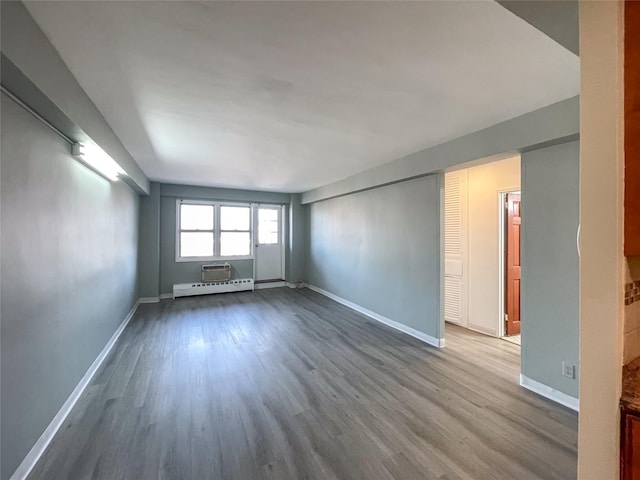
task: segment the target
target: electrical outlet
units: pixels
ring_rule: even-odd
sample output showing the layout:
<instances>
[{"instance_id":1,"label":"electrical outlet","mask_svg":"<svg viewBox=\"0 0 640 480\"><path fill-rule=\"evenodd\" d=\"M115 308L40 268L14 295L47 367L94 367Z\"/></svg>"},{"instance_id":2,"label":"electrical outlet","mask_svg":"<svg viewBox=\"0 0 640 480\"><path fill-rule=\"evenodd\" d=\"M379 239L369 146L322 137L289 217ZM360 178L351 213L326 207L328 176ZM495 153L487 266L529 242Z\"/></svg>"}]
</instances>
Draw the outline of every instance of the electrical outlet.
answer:
<instances>
[{"instance_id":1,"label":"electrical outlet","mask_svg":"<svg viewBox=\"0 0 640 480\"><path fill-rule=\"evenodd\" d=\"M572 379L576 378L575 377L575 366L567 363L566 362L562 362L562 375Z\"/></svg>"}]
</instances>

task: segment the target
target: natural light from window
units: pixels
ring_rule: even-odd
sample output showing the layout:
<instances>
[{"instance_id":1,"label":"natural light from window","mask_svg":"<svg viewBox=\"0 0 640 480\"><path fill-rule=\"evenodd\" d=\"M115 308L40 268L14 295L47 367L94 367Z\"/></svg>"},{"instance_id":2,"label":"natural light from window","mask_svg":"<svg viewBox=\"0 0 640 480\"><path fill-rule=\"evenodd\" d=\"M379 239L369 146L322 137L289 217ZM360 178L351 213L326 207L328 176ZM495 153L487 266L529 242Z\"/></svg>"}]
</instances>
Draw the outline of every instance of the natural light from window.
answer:
<instances>
[{"instance_id":1,"label":"natural light from window","mask_svg":"<svg viewBox=\"0 0 640 480\"><path fill-rule=\"evenodd\" d=\"M273 208L260 208L258 211L258 244L275 244L279 243L278 236L278 210Z\"/></svg>"},{"instance_id":2,"label":"natural light from window","mask_svg":"<svg viewBox=\"0 0 640 480\"><path fill-rule=\"evenodd\" d=\"M182 204L180 207L180 257L210 257L214 255L214 205L200 205Z\"/></svg>"},{"instance_id":3,"label":"natural light from window","mask_svg":"<svg viewBox=\"0 0 640 480\"><path fill-rule=\"evenodd\" d=\"M251 254L251 216L250 207L224 206L220 206L220 256L246 256Z\"/></svg>"},{"instance_id":4,"label":"natural light from window","mask_svg":"<svg viewBox=\"0 0 640 480\"><path fill-rule=\"evenodd\" d=\"M248 205L228 205L216 203L196 202L191 203L179 199L176 203L178 207L178 233L177 260L184 259L188 261L214 259L225 257L250 257L252 253L252 207Z\"/></svg>"}]
</instances>

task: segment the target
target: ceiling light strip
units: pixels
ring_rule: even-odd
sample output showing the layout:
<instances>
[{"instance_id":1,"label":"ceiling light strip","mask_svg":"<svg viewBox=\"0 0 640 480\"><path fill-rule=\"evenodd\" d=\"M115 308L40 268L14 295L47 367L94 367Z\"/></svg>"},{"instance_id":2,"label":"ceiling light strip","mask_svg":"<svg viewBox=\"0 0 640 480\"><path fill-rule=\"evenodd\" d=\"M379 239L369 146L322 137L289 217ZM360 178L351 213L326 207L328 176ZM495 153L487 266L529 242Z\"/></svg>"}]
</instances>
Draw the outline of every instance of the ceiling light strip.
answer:
<instances>
[{"instance_id":1,"label":"ceiling light strip","mask_svg":"<svg viewBox=\"0 0 640 480\"><path fill-rule=\"evenodd\" d=\"M117 181L120 175L126 174L125 172L114 159L110 156L100 147L94 143L74 143L72 146L72 155L106 178L111 181Z\"/></svg>"},{"instance_id":2,"label":"ceiling light strip","mask_svg":"<svg viewBox=\"0 0 640 480\"><path fill-rule=\"evenodd\" d=\"M117 181L119 176L126 173L104 150L94 143L79 143L69 137L51 123L9 90L4 85L0 85L0 90L22 108L45 125L71 145L72 149L72 155L90 168L111 181Z\"/></svg>"}]
</instances>

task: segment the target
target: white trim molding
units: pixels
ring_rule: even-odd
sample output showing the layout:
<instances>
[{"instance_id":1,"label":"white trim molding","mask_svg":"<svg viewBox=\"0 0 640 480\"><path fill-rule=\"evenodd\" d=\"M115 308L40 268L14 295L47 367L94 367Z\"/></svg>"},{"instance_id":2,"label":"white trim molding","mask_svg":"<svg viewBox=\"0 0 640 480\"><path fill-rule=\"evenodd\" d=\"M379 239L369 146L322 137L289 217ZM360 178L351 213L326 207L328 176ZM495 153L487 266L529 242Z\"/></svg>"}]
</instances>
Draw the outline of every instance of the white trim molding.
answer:
<instances>
[{"instance_id":1,"label":"white trim molding","mask_svg":"<svg viewBox=\"0 0 640 480\"><path fill-rule=\"evenodd\" d=\"M139 299L139 303L142 304L157 303L162 300L165 299L172 299L174 294L170 293L163 293L158 296L150 297L142 297Z\"/></svg>"},{"instance_id":2,"label":"white trim molding","mask_svg":"<svg viewBox=\"0 0 640 480\"><path fill-rule=\"evenodd\" d=\"M41 457L59 429L63 424L76 403L114 346L141 303L148 303L139 299L135 303L122 322L77 385L50 423L10 478L10 480L25 480Z\"/></svg>"},{"instance_id":3,"label":"white trim molding","mask_svg":"<svg viewBox=\"0 0 640 480\"><path fill-rule=\"evenodd\" d=\"M480 333L484 335L490 336L496 338L500 338L496 336L496 331L490 327L487 327L470 322L469 322L466 328L473 331Z\"/></svg>"},{"instance_id":4,"label":"white trim molding","mask_svg":"<svg viewBox=\"0 0 640 480\"><path fill-rule=\"evenodd\" d=\"M254 283L254 289L258 290L261 289L268 289L273 288L284 287L288 284L284 281L273 281L275 282Z\"/></svg>"},{"instance_id":5,"label":"white trim molding","mask_svg":"<svg viewBox=\"0 0 640 480\"><path fill-rule=\"evenodd\" d=\"M505 258L507 246L505 240L506 229L505 208L508 193L517 193L522 194L522 184L520 186L498 190L498 221L499 229L498 244L499 274L498 278L499 312L496 331L490 335L500 337L505 336L505 299L506 293L505 289L506 281L506 271ZM516 156L521 159L520 155Z\"/></svg>"},{"instance_id":6,"label":"white trim molding","mask_svg":"<svg viewBox=\"0 0 640 480\"><path fill-rule=\"evenodd\" d=\"M142 297L139 299L139 303L141 304L158 303L160 299L160 298L156 296L157 297Z\"/></svg>"},{"instance_id":7,"label":"white trim molding","mask_svg":"<svg viewBox=\"0 0 640 480\"><path fill-rule=\"evenodd\" d=\"M227 261L232 260L254 260L254 208L252 203L240 202L231 202L199 199L197 200L191 200L183 198L176 198L176 206L175 259L175 263L191 262ZM182 204L187 205L200 205L212 207L213 223L212 228L200 231L207 232L211 232L213 236L213 255L201 257L182 257L180 254L181 249L180 244L182 232L198 231L199 230L182 229L180 218ZM249 226L249 230L230 230L233 231L249 233L250 237L250 253L246 255L228 256L223 256L220 251L220 238L223 231L220 220L222 207L239 207L248 208L250 213Z\"/></svg>"},{"instance_id":8,"label":"white trim molding","mask_svg":"<svg viewBox=\"0 0 640 480\"><path fill-rule=\"evenodd\" d=\"M440 348L445 347L445 338L439 339L412 328L399 322L390 319L374 312L313 285L307 283L306 287L333 300L375 320L388 326L418 339L432 346Z\"/></svg>"},{"instance_id":9,"label":"white trim molding","mask_svg":"<svg viewBox=\"0 0 640 480\"><path fill-rule=\"evenodd\" d=\"M579 410L579 399L566 394L546 385L536 381L520 373L520 385L525 388L535 393L562 405L578 412Z\"/></svg>"}]
</instances>

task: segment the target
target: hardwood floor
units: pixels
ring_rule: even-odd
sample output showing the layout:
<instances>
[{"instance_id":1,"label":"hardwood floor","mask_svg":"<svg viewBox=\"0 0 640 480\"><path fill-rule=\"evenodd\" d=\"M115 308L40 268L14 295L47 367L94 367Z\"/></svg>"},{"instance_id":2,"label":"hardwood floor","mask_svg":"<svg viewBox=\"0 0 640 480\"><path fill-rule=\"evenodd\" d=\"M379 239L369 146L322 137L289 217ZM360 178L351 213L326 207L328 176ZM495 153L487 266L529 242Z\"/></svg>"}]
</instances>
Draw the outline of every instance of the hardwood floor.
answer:
<instances>
[{"instance_id":1,"label":"hardwood floor","mask_svg":"<svg viewBox=\"0 0 640 480\"><path fill-rule=\"evenodd\" d=\"M232 294L189 298L142 306L28 479L238 479L365 479L512 480L545 479L569 480L576 477L577 414L519 387L519 346L447 326L447 347L439 350L375 322L312 291L284 288Z\"/></svg>"}]
</instances>

